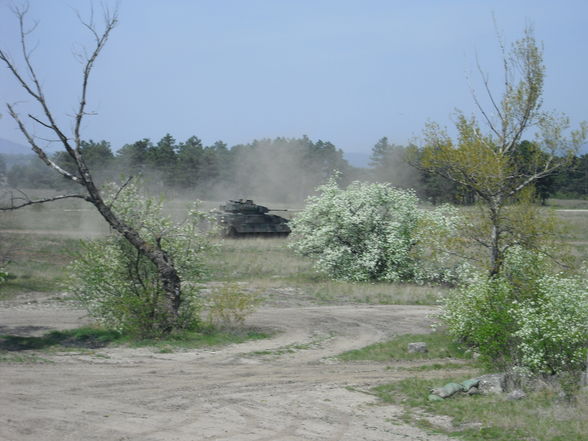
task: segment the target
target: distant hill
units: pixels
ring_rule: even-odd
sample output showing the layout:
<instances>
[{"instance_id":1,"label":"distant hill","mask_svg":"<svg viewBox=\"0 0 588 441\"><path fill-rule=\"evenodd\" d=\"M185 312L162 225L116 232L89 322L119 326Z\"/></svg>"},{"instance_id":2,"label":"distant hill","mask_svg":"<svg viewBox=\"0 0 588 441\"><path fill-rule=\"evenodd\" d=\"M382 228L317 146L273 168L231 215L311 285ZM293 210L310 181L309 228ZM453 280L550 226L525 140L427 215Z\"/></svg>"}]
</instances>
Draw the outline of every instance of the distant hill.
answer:
<instances>
[{"instance_id":1,"label":"distant hill","mask_svg":"<svg viewBox=\"0 0 588 441\"><path fill-rule=\"evenodd\" d=\"M25 145L16 143L2 138L0 138L0 154L15 155L32 154L30 147Z\"/></svg>"}]
</instances>

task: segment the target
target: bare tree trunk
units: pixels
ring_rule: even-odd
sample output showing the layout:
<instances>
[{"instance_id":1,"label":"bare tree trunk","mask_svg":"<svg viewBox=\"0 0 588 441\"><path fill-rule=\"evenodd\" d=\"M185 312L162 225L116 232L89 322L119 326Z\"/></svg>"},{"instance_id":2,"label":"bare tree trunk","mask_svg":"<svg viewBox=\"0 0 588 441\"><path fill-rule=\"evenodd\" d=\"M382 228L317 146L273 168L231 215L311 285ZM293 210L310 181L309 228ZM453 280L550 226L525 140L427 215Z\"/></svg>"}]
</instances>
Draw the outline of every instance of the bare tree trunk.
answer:
<instances>
[{"instance_id":1,"label":"bare tree trunk","mask_svg":"<svg viewBox=\"0 0 588 441\"><path fill-rule=\"evenodd\" d=\"M26 38L35 28L25 29L25 17L28 11L28 6L12 8L20 24L21 50L27 75L22 75L8 54L0 48L0 59L27 93L38 103L42 111L43 119L33 115L28 115L34 122L53 132L68 154L73 159L77 172L70 173L51 160L43 149L37 145L36 139L29 131L23 121L10 104L6 104L10 114L17 123L21 132L26 138L33 150L44 163L66 178L82 186L85 190L84 194L70 194L32 201L27 199L22 203L4 208L0 210L15 209L30 205L68 198L80 198L92 203L110 226L125 237L127 241L156 266L159 278L167 299L167 306L170 325L172 329L177 322L181 300L181 279L170 256L161 246L159 242L149 243L134 229L113 212L110 206L105 203L96 185L81 153L81 140L80 131L82 119L86 114L86 97L88 82L94 63L104 46L117 21L117 15L104 11L105 27L103 33L98 33L92 20L85 22L80 18L81 23L90 31L95 40L95 50L82 58L85 62L82 79L82 91L78 109L74 119L73 138L68 138L58 125L47 103L39 81L30 59L31 51L27 48Z\"/></svg>"},{"instance_id":2,"label":"bare tree trunk","mask_svg":"<svg viewBox=\"0 0 588 441\"><path fill-rule=\"evenodd\" d=\"M503 258L500 246L501 227L500 210L501 202L493 200L489 208L490 212L491 231L490 236L490 276L494 276L500 273Z\"/></svg>"}]
</instances>

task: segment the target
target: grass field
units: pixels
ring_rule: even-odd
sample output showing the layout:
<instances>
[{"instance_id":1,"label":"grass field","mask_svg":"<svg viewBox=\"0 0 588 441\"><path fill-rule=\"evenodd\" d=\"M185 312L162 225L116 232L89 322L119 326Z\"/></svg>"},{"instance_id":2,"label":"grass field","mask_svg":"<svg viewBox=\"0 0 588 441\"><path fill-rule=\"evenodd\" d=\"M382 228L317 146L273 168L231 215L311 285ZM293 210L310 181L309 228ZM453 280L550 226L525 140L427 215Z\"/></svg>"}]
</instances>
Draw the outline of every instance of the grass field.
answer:
<instances>
[{"instance_id":1,"label":"grass field","mask_svg":"<svg viewBox=\"0 0 588 441\"><path fill-rule=\"evenodd\" d=\"M262 239L221 240L216 253L207 256L207 263L211 271L210 281L246 282L250 288L258 291L270 300L290 291L303 297L304 301L318 304L341 303L395 304L435 304L448 288L415 285L411 284L357 283L328 280L325 276L314 271L311 260L295 255L289 248L287 239ZM1 288L0 297L6 297L22 291L39 291L48 292L59 291L64 277L64 269L79 248L80 240L97 237L109 233L109 228L91 206L80 201L68 200L42 206L29 207L18 211L0 213L0 263L8 261L8 268L12 278ZM569 226L564 239L579 259L588 260L588 211L578 210L561 210L557 215ZM169 208L179 217L189 202L185 201L172 201ZM208 210L218 204L212 202L202 204Z\"/></svg>"},{"instance_id":2,"label":"grass field","mask_svg":"<svg viewBox=\"0 0 588 441\"><path fill-rule=\"evenodd\" d=\"M313 270L311 261L296 255L287 247L288 241L282 238L258 239L219 240L216 252L207 256L207 264L211 271L209 281L246 282L249 288L258 292L269 301L279 302L281 297L288 295L299 295L302 302L315 304L352 303L385 304L435 304L438 298L445 292L445 288L413 285L372 284L332 281ZM46 292L60 291L65 276L64 269L79 249L81 239L95 238L108 233L110 229L91 207L78 201L64 201L53 204L0 213L0 258L9 261L7 267L12 277L0 290L0 298L6 298L19 292L41 291ZM174 201L170 205L176 216L189 204L184 201ZM207 203L206 208L213 207L214 203Z\"/></svg>"}]
</instances>

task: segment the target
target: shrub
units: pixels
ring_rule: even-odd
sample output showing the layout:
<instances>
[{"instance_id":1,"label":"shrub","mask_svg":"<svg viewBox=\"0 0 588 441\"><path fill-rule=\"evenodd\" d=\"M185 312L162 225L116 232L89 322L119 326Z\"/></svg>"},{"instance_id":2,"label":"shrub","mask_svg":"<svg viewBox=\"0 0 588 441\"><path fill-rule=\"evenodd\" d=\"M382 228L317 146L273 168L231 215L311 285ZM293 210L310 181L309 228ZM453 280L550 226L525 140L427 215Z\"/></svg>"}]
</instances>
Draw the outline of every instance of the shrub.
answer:
<instances>
[{"instance_id":1,"label":"shrub","mask_svg":"<svg viewBox=\"0 0 588 441\"><path fill-rule=\"evenodd\" d=\"M84 242L82 251L70 266L68 288L86 308L91 316L106 327L143 337L154 336L167 332L170 327L164 293L155 265L140 253L121 236L117 234L102 239ZM205 272L202 262L203 254L209 248L207 237L198 230L204 216L194 206L183 223L176 223L163 214L163 202L143 197L135 186L131 185L119 193L109 192L113 209L144 238L149 242L159 242L173 260L182 281L182 298L179 312L180 320L173 327L181 329L195 329L199 323L197 290L193 282L199 281Z\"/></svg>"},{"instance_id":2,"label":"shrub","mask_svg":"<svg viewBox=\"0 0 588 441\"><path fill-rule=\"evenodd\" d=\"M578 373L584 366L588 342L588 285L586 278L560 273L549 273L550 262L541 254L514 247L506 255L502 274L492 277L474 273L464 278L462 285L444 300L442 317L455 337L477 348L488 364L501 369L513 369L530 374L565 375L569 373Z\"/></svg>"},{"instance_id":3,"label":"shrub","mask_svg":"<svg viewBox=\"0 0 588 441\"><path fill-rule=\"evenodd\" d=\"M210 324L223 327L231 327L242 326L247 315L251 314L260 300L259 296L255 293L242 291L236 283L229 283L213 289L209 297L209 307L208 318Z\"/></svg>"},{"instance_id":4,"label":"shrub","mask_svg":"<svg viewBox=\"0 0 588 441\"><path fill-rule=\"evenodd\" d=\"M6 280L8 277L8 272L4 270L4 269L0 267L0 284L1 284L6 281Z\"/></svg>"},{"instance_id":5,"label":"shrub","mask_svg":"<svg viewBox=\"0 0 588 441\"><path fill-rule=\"evenodd\" d=\"M346 189L337 188L336 176L317 189L319 195L310 197L304 210L291 222L292 230L290 245L298 254L315 258L315 267L333 278L354 281L422 281L447 277L442 255L437 252L444 247L440 245L454 229L457 217L452 209L448 207L428 211L420 208L414 191L394 188L387 184L354 182Z\"/></svg>"}]
</instances>

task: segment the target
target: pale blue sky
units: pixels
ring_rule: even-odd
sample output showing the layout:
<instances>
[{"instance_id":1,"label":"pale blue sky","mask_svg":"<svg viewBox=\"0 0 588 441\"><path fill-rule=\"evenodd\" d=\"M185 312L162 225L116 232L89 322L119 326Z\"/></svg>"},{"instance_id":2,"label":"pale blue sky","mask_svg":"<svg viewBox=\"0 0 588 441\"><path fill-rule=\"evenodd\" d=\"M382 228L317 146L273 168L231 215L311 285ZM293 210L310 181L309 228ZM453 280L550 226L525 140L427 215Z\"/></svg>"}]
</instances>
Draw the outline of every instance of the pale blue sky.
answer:
<instances>
[{"instance_id":1,"label":"pale blue sky","mask_svg":"<svg viewBox=\"0 0 588 441\"><path fill-rule=\"evenodd\" d=\"M526 24L533 23L537 39L544 42L547 74L543 107L566 112L575 123L588 118L588 94L586 44L588 40L588 0L481 1L285 0L120 0L119 11L120 23L97 63L91 82L89 107L99 114L86 119L84 138L109 140L115 148L145 137L157 141L167 132L182 141L194 134L210 144L219 139L231 145L249 142L256 138L283 136L329 140L345 151L369 152L378 139L384 136L401 145L420 133L427 119L449 126L454 108L474 112L466 76L469 72L477 80L475 54L497 89L501 80L500 61L492 13L507 42L520 37ZM30 0L30 16L41 21L32 40L39 43L33 57L51 105L60 116L73 113L79 94L80 67L71 53L89 38L77 21L74 8L86 13L90 2L71 0ZM9 0L0 0L0 45L17 56L18 44L15 20L8 8ZM26 99L4 67L0 71L0 101L14 102ZM0 137L24 143L13 121L1 110ZM24 114L30 109L25 102L19 107Z\"/></svg>"}]
</instances>

